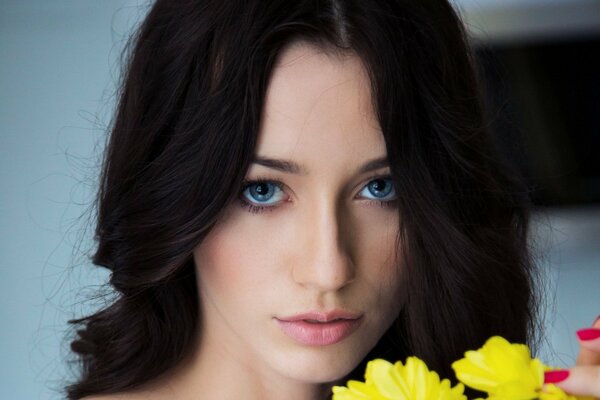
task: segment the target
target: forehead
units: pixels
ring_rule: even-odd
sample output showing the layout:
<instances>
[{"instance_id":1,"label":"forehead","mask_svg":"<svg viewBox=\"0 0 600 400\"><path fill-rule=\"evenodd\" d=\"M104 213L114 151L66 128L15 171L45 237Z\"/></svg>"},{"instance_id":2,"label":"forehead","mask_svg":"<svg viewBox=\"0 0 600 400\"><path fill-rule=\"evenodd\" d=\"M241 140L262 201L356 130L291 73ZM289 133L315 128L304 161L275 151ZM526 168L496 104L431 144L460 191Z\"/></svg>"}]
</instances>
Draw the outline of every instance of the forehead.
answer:
<instances>
[{"instance_id":1,"label":"forehead","mask_svg":"<svg viewBox=\"0 0 600 400\"><path fill-rule=\"evenodd\" d=\"M312 152L322 155L328 151L352 155L365 154L365 157L385 155L385 146L379 125L372 106L370 82L360 58L352 53L342 56L329 54L318 48L303 42L297 42L282 50L273 71L267 92L262 118L257 150L258 154L305 158Z\"/></svg>"}]
</instances>

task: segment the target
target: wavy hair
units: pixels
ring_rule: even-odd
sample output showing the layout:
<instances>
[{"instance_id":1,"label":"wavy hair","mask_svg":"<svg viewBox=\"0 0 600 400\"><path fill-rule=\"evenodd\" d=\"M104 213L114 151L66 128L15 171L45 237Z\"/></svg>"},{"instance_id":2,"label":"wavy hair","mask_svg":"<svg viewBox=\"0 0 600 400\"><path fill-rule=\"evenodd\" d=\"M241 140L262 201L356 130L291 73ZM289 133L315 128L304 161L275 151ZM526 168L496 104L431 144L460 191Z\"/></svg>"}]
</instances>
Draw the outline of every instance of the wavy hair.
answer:
<instances>
[{"instance_id":1,"label":"wavy hair","mask_svg":"<svg viewBox=\"0 0 600 400\"><path fill-rule=\"evenodd\" d=\"M468 349L479 347L489 336L499 334L514 342L530 343L538 303L533 291L536 274L527 237L531 205L527 187L498 155L487 130L474 59L461 20L447 0L157 0L126 46L119 100L104 155L96 204L95 252L92 262L111 271L110 284L117 295L111 303L91 315L68 321L79 329L70 345L80 367L80 377L65 388L69 399L129 390L155 378L178 364L189 351L199 328L198 301L192 252L208 233L230 203L239 196L243 179L253 157L266 90L277 56L284 46L300 39L330 52L352 52L361 58L369 75L374 108L384 136L393 179L397 188L401 227L398 240L406 266L407 300L398 318L364 360L379 357L395 360L415 354L443 376L454 378L450 363ZM363 361L349 377L359 377L365 367Z\"/></svg>"}]
</instances>

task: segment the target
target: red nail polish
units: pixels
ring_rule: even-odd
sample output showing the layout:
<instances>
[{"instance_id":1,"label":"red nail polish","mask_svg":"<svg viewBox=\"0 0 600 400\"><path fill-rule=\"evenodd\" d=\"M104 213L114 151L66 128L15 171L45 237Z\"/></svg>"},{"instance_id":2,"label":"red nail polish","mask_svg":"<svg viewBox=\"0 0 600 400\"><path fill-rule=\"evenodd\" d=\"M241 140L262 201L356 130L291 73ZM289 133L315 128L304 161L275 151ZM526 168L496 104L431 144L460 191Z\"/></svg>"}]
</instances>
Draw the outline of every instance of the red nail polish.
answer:
<instances>
[{"instance_id":1,"label":"red nail polish","mask_svg":"<svg viewBox=\"0 0 600 400\"><path fill-rule=\"evenodd\" d=\"M557 370L553 371L550 371L544 372L544 383L548 384L549 383L558 383L563 381L567 379L569 375L569 371L567 370Z\"/></svg>"},{"instance_id":2,"label":"red nail polish","mask_svg":"<svg viewBox=\"0 0 600 400\"><path fill-rule=\"evenodd\" d=\"M580 340L585 341L593 340L599 338L600 338L600 329L590 328L586 329L582 329L577 331L576 333Z\"/></svg>"}]
</instances>

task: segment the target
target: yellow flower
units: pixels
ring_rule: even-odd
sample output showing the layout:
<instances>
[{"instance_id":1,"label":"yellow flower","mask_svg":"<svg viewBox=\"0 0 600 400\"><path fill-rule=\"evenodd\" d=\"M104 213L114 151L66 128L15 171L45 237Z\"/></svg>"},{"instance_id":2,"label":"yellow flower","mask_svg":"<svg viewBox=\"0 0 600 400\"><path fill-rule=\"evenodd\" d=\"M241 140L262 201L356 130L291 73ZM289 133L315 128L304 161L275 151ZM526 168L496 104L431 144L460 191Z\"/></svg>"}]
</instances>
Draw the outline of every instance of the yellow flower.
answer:
<instances>
[{"instance_id":1,"label":"yellow flower","mask_svg":"<svg viewBox=\"0 0 600 400\"><path fill-rule=\"evenodd\" d=\"M367 365L364 382L350 380L346 387L337 386L333 387L333 400L467 400L463 392L465 387L461 384L451 387L448 379L441 380L436 372L429 370L424 362L416 357L408 357L405 366L399 361L394 364L381 359L372 360Z\"/></svg>"},{"instance_id":2,"label":"yellow flower","mask_svg":"<svg viewBox=\"0 0 600 400\"><path fill-rule=\"evenodd\" d=\"M554 385L544 385L544 371L552 369L531 356L528 347L522 344L511 344L502 337L493 336L478 351L467 351L464 358L453 363L452 366L459 381L475 389L488 393L488 399L509 400L527 400L531 399L550 400L581 400L585 398L567 395L563 390Z\"/></svg>"},{"instance_id":3,"label":"yellow flower","mask_svg":"<svg viewBox=\"0 0 600 400\"><path fill-rule=\"evenodd\" d=\"M464 358L453 363L452 366L458 379L466 385L489 394L489 399L520 400L527 400L537 398L544 382L544 366L539 360L531 358L528 347L522 344L511 344L502 337L493 336L478 351L467 351Z\"/></svg>"}]
</instances>

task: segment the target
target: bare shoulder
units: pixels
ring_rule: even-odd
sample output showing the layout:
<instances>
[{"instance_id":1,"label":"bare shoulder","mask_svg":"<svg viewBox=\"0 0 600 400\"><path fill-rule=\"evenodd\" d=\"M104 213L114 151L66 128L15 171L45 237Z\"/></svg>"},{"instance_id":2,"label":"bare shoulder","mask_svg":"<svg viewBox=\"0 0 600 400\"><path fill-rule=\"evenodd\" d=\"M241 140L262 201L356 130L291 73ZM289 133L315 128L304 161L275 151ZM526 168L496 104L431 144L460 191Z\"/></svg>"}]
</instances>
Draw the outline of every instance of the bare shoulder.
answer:
<instances>
[{"instance_id":1,"label":"bare shoulder","mask_svg":"<svg viewBox=\"0 0 600 400\"><path fill-rule=\"evenodd\" d=\"M173 398L172 393L165 389L164 387L156 385L144 385L143 387L139 387L135 389L131 389L124 391L115 393L103 394L99 394L87 396L79 400L166 400Z\"/></svg>"},{"instance_id":2,"label":"bare shoulder","mask_svg":"<svg viewBox=\"0 0 600 400\"><path fill-rule=\"evenodd\" d=\"M134 388L130 388L116 393L96 394L84 397L79 400L169 400L175 397L172 386L170 384L167 379L167 374L137 386Z\"/></svg>"}]
</instances>

